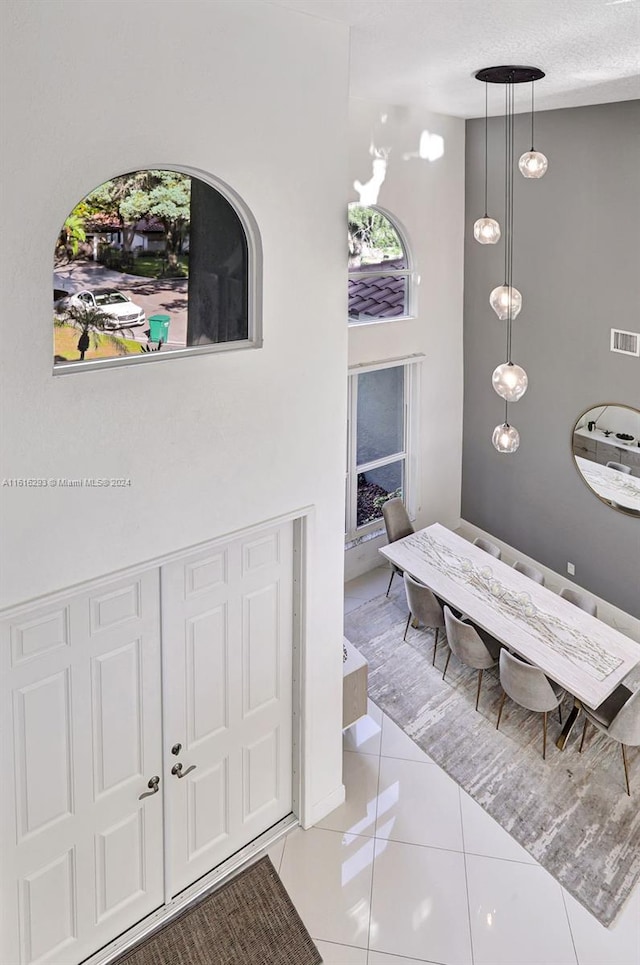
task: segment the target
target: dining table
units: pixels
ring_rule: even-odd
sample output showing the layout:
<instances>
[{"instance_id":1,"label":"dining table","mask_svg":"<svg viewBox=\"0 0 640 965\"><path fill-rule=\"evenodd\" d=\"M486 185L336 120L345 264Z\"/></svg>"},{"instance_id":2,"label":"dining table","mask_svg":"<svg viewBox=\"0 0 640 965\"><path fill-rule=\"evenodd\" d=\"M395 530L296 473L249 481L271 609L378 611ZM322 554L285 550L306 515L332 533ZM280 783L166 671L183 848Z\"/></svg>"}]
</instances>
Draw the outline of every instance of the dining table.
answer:
<instances>
[{"instance_id":1,"label":"dining table","mask_svg":"<svg viewBox=\"0 0 640 965\"><path fill-rule=\"evenodd\" d=\"M640 514L640 478L635 476L592 461L579 456L575 456L576 463L582 475L591 488L602 498L606 501L636 514Z\"/></svg>"},{"instance_id":2,"label":"dining table","mask_svg":"<svg viewBox=\"0 0 640 965\"><path fill-rule=\"evenodd\" d=\"M470 621L490 634L506 647L537 667L574 697L574 706L556 743L560 750L564 747L582 705L595 710L640 662L640 645L616 629L581 609L548 588L536 582L439 523L434 524L383 547L379 551L387 560L429 587L437 597L465 615Z\"/></svg>"}]
</instances>

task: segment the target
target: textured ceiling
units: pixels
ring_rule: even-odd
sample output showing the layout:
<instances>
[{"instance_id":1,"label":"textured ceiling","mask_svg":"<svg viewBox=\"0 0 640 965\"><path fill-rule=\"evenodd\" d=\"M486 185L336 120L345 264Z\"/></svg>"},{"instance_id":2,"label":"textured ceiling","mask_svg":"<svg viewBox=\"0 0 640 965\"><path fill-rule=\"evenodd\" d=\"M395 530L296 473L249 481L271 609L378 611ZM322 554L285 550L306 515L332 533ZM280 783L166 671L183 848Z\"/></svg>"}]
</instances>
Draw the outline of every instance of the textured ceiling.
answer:
<instances>
[{"instance_id":1,"label":"textured ceiling","mask_svg":"<svg viewBox=\"0 0 640 965\"><path fill-rule=\"evenodd\" d=\"M640 98L640 0L272 0L281 6L318 17L351 25L350 94L354 97L400 104L422 104L434 111L465 118L484 114L484 91L473 75L481 67L511 63L538 66L548 75L536 85L536 109L552 109ZM503 113L503 97L496 87L490 90L490 113ZM516 101L516 110L528 110L528 96L524 89Z\"/></svg>"}]
</instances>

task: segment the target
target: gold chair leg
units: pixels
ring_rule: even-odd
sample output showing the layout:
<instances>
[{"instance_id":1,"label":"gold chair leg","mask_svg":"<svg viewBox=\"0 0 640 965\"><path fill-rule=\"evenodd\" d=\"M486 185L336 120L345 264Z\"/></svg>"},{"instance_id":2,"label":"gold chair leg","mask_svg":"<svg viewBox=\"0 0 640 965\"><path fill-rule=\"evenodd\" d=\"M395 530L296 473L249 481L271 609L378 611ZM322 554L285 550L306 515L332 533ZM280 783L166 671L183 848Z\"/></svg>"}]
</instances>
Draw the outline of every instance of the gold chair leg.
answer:
<instances>
[{"instance_id":1,"label":"gold chair leg","mask_svg":"<svg viewBox=\"0 0 640 965\"><path fill-rule=\"evenodd\" d=\"M559 704L558 707L559 721L561 727L563 722L562 719L562 713L561 704Z\"/></svg>"},{"instance_id":2,"label":"gold chair leg","mask_svg":"<svg viewBox=\"0 0 640 965\"><path fill-rule=\"evenodd\" d=\"M412 619L412 616L411 611L408 616L403 638L403 641L406 641L406 637L411 619Z\"/></svg>"},{"instance_id":3,"label":"gold chair leg","mask_svg":"<svg viewBox=\"0 0 640 965\"><path fill-rule=\"evenodd\" d=\"M452 652L453 651L449 650L442 677L443 681L444 680L451 656Z\"/></svg>"},{"instance_id":4,"label":"gold chair leg","mask_svg":"<svg viewBox=\"0 0 640 965\"><path fill-rule=\"evenodd\" d=\"M587 729L588 720L585 716L584 726L583 729L582 736L579 748L579 753L583 752L582 751Z\"/></svg>"},{"instance_id":5,"label":"gold chair leg","mask_svg":"<svg viewBox=\"0 0 640 965\"><path fill-rule=\"evenodd\" d=\"M629 782L628 769L625 745L621 744L624 768L626 785L627 793L630 797L630 787Z\"/></svg>"},{"instance_id":6,"label":"gold chair leg","mask_svg":"<svg viewBox=\"0 0 640 965\"><path fill-rule=\"evenodd\" d=\"M547 711L543 711L543 760L546 760L546 752L547 730Z\"/></svg>"},{"instance_id":7,"label":"gold chair leg","mask_svg":"<svg viewBox=\"0 0 640 965\"><path fill-rule=\"evenodd\" d=\"M505 691L503 692L499 708L498 718L497 719L496 730L498 730L505 701L507 695Z\"/></svg>"},{"instance_id":8,"label":"gold chair leg","mask_svg":"<svg viewBox=\"0 0 640 965\"><path fill-rule=\"evenodd\" d=\"M483 671L481 668L478 673L478 680L476 700L475 710L478 711L479 700L481 689L482 679L483 675Z\"/></svg>"},{"instance_id":9,"label":"gold chair leg","mask_svg":"<svg viewBox=\"0 0 640 965\"><path fill-rule=\"evenodd\" d=\"M439 629L435 627L435 637L434 641L433 654L432 665L435 666L435 662L436 652L438 641Z\"/></svg>"},{"instance_id":10,"label":"gold chair leg","mask_svg":"<svg viewBox=\"0 0 640 965\"><path fill-rule=\"evenodd\" d=\"M386 594L388 598L391 587L395 572L396 571L392 570Z\"/></svg>"}]
</instances>

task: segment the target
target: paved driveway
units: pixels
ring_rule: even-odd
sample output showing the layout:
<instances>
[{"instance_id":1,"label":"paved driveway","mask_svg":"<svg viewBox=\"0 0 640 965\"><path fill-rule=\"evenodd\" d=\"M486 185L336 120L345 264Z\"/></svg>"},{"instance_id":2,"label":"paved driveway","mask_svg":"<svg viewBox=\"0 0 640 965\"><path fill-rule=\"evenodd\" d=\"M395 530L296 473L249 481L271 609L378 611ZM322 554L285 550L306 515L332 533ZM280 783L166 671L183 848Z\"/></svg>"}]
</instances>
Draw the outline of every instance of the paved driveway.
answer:
<instances>
[{"instance_id":1,"label":"paved driveway","mask_svg":"<svg viewBox=\"0 0 640 965\"><path fill-rule=\"evenodd\" d=\"M99 263L88 262L73 262L69 265L57 268L55 274L57 282L63 283L65 289L71 293L84 289L90 289L102 287L114 288L125 293L146 312L147 319L153 314L167 314L171 317L168 344L177 347L184 347L186 343L187 321L187 298L188 282L187 278L177 279L149 279L112 270ZM147 340L143 328L133 330L135 339L145 344Z\"/></svg>"}]
</instances>

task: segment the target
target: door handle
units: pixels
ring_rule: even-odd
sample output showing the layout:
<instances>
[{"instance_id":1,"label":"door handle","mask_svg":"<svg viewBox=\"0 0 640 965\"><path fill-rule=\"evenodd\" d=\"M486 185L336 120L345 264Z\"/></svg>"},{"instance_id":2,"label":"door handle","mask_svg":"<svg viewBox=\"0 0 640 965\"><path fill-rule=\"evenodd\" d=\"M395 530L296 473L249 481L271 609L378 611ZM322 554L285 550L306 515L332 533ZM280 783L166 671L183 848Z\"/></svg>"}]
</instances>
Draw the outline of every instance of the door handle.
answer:
<instances>
[{"instance_id":1,"label":"door handle","mask_svg":"<svg viewBox=\"0 0 640 965\"><path fill-rule=\"evenodd\" d=\"M176 776L180 779L185 777L192 771L196 769L196 765L192 765L188 767L186 771L183 772L183 765L180 761L173 766L171 770L171 774Z\"/></svg>"},{"instance_id":2,"label":"door handle","mask_svg":"<svg viewBox=\"0 0 640 965\"><path fill-rule=\"evenodd\" d=\"M139 797L139 800L158 793L159 789L160 777L158 776L153 776L149 781L147 786L150 790L142 793Z\"/></svg>"}]
</instances>

